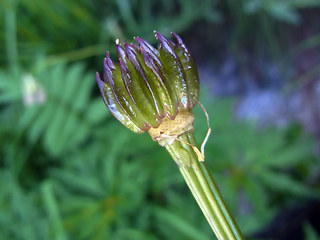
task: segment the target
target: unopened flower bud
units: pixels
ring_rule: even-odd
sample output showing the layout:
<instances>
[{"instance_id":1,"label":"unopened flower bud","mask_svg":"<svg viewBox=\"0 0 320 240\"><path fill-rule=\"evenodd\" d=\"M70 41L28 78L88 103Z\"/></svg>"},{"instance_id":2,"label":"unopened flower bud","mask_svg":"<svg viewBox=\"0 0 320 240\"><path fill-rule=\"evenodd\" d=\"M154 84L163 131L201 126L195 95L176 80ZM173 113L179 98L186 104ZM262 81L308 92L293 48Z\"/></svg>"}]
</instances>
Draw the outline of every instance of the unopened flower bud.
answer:
<instances>
[{"instance_id":1,"label":"unopened flower bud","mask_svg":"<svg viewBox=\"0 0 320 240\"><path fill-rule=\"evenodd\" d=\"M124 126L137 133L142 133L146 131L153 132L152 129L158 128L163 121L174 120L178 114L183 114L184 111L189 113L185 115L189 117L193 107L196 105L199 94L199 79L197 69L194 61L189 51L179 36L172 32L175 42L169 40L159 33L155 31L155 36L160 42L158 50L142 39L138 37L134 38L138 44L128 44L126 41L123 46L116 42L116 46L119 58L119 63L113 62L110 57L108 51L104 63L104 71L102 79L97 72L97 82L106 105L111 112ZM184 118L179 117L179 121Z\"/></svg>"}]
</instances>

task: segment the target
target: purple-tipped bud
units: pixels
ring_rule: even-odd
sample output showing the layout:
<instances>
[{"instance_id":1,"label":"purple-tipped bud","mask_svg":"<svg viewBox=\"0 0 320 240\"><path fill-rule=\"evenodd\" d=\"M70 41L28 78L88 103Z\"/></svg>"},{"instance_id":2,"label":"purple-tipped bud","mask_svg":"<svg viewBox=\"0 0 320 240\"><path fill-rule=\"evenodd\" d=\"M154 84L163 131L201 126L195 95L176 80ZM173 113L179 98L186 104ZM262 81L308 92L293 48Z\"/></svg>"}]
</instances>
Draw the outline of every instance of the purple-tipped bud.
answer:
<instances>
[{"instance_id":1,"label":"purple-tipped bud","mask_svg":"<svg viewBox=\"0 0 320 240\"><path fill-rule=\"evenodd\" d=\"M159 67L157 65L158 61L159 61L159 58L157 62L157 60L150 54L151 53L144 50L146 49L141 48L140 51L142 53L144 60L145 64L150 68L156 73L160 72L159 71Z\"/></svg>"},{"instance_id":2,"label":"purple-tipped bud","mask_svg":"<svg viewBox=\"0 0 320 240\"><path fill-rule=\"evenodd\" d=\"M105 83L102 81L98 72L96 72L96 79L100 90L102 93L105 86Z\"/></svg>"},{"instance_id":3,"label":"purple-tipped bud","mask_svg":"<svg viewBox=\"0 0 320 240\"><path fill-rule=\"evenodd\" d=\"M178 44L178 46L179 46L185 50L188 51L185 45L182 40L178 35L173 32L171 33L172 35L176 40Z\"/></svg>"},{"instance_id":4,"label":"purple-tipped bud","mask_svg":"<svg viewBox=\"0 0 320 240\"><path fill-rule=\"evenodd\" d=\"M134 40L136 40L140 46L146 49L148 49L153 53L156 55L159 55L159 53L157 49L152 46L146 41L143 39L139 37L135 37Z\"/></svg>"},{"instance_id":5,"label":"purple-tipped bud","mask_svg":"<svg viewBox=\"0 0 320 240\"><path fill-rule=\"evenodd\" d=\"M130 44L125 43L124 45L126 54L128 58L137 69L138 67L138 62L136 58L136 54L135 51L136 51L133 46L133 44L128 45ZM138 45L137 47L136 45L137 49L139 49Z\"/></svg>"},{"instance_id":6,"label":"purple-tipped bud","mask_svg":"<svg viewBox=\"0 0 320 240\"><path fill-rule=\"evenodd\" d=\"M129 44L128 44L133 50L134 51L139 51L139 46L137 44L131 43Z\"/></svg>"},{"instance_id":7,"label":"purple-tipped bud","mask_svg":"<svg viewBox=\"0 0 320 240\"><path fill-rule=\"evenodd\" d=\"M162 49L174 56L175 56L175 53L173 49L174 46L161 34L155 31L155 35L158 40L160 41L160 45Z\"/></svg>"},{"instance_id":8,"label":"purple-tipped bud","mask_svg":"<svg viewBox=\"0 0 320 240\"><path fill-rule=\"evenodd\" d=\"M104 80L105 82L109 82L112 87L114 84L112 71L108 64L109 62L107 58L105 58L104 61Z\"/></svg>"},{"instance_id":9,"label":"purple-tipped bud","mask_svg":"<svg viewBox=\"0 0 320 240\"><path fill-rule=\"evenodd\" d=\"M142 49L149 54L157 61L160 66L161 64L161 63L158 58L159 54L158 50L153 47L147 42L144 39L137 37L135 38L134 38L138 43L140 45L140 49Z\"/></svg>"},{"instance_id":10,"label":"purple-tipped bud","mask_svg":"<svg viewBox=\"0 0 320 240\"><path fill-rule=\"evenodd\" d=\"M126 55L124 50L120 44L116 43L117 52L120 60L121 58L123 62L124 61L125 64L126 62Z\"/></svg>"},{"instance_id":11,"label":"purple-tipped bud","mask_svg":"<svg viewBox=\"0 0 320 240\"><path fill-rule=\"evenodd\" d=\"M181 39L176 34L172 33L177 43L172 42L159 33L155 32L156 37L160 43L159 51L143 39L138 37L134 38L138 44L128 44L126 41L122 47L117 39L116 46L119 59L119 63L114 63L111 59L108 51L104 63L104 68L103 81L98 73L96 76L98 85L107 106L112 113L126 126L132 130L139 133L158 127L161 123L163 118L167 118L173 120L180 110L190 112L194 106L198 96L199 84L197 72L193 61L187 49Z\"/></svg>"},{"instance_id":12,"label":"purple-tipped bud","mask_svg":"<svg viewBox=\"0 0 320 240\"><path fill-rule=\"evenodd\" d=\"M130 73L127 66L124 61L123 58L119 58L119 59L121 74L125 87L127 91L130 96L130 97L134 103L135 105L136 103L133 96L132 96L131 92L129 88L130 80ZM124 54L124 51L123 52Z\"/></svg>"},{"instance_id":13,"label":"purple-tipped bud","mask_svg":"<svg viewBox=\"0 0 320 240\"><path fill-rule=\"evenodd\" d=\"M114 63L113 62L111 58L110 59L110 54L108 51L106 54L106 59L105 57L106 61L106 62L109 67L109 68L114 69L115 69Z\"/></svg>"}]
</instances>

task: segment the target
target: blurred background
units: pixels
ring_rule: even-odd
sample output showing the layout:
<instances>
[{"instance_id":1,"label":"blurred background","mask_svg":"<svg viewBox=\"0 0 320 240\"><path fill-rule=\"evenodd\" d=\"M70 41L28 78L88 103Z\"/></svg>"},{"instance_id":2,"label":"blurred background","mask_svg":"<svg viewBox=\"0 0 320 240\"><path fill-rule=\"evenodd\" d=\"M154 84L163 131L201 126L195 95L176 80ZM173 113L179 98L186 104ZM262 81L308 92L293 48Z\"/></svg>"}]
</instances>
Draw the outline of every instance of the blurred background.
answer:
<instances>
[{"instance_id":1,"label":"blurred background","mask_svg":"<svg viewBox=\"0 0 320 240\"><path fill-rule=\"evenodd\" d=\"M206 160L242 230L248 239L320 239L320 8L320 0L171 0L95 0L91 1L79 0L0 0L0 9L0 239L16 240L103 240L107 239L126 240L144 239L207 240L214 236L192 197L169 154L146 134L138 135L129 131L111 116L104 105L95 81L95 71L102 72L105 53L108 49L116 60L114 40L133 42L132 36L140 36L156 46L153 29L170 38L170 31L178 32L193 53L198 65L202 88L200 100L208 111L213 132L206 146ZM207 130L205 114L196 106L196 138L201 142Z\"/></svg>"}]
</instances>

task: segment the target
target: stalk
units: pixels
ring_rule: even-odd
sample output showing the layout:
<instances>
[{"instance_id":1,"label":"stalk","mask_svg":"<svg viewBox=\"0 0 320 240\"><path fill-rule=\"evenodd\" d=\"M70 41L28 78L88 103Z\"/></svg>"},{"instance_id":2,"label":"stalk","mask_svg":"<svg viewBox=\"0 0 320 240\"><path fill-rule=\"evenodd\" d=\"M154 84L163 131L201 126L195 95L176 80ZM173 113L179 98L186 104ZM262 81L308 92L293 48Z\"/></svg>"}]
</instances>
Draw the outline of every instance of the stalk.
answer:
<instances>
[{"instance_id":1,"label":"stalk","mask_svg":"<svg viewBox=\"0 0 320 240\"><path fill-rule=\"evenodd\" d=\"M144 40L138 37L134 38L139 45L126 43L122 46L116 41L119 63L114 63L108 52L104 61L104 69L103 80L97 72L97 82L106 105L114 116L125 126L136 133L148 132L153 140L158 142L161 146L165 146L177 164L187 184L215 234L219 240L225 239L236 240L243 239L241 232L232 217L214 180L210 174L205 163L200 161L197 154L191 146L197 146L193 133L194 116L191 111L198 102L200 84L197 68L190 52L177 34L171 33L175 41L169 40L156 31L155 36L161 44L157 50Z\"/></svg>"},{"instance_id":2,"label":"stalk","mask_svg":"<svg viewBox=\"0 0 320 240\"><path fill-rule=\"evenodd\" d=\"M5 15L5 33L6 47L6 51L8 62L9 69L11 70L15 77L17 76L18 66L18 53L16 27L16 1L12 0L6 2L10 6L6 8Z\"/></svg>"},{"instance_id":3,"label":"stalk","mask_svg":"<svg viewBox=\"0 0 320 240\"><path fill-rule=\"evenodd\" d=\"M240 230L228 209L218 187L209 171L205 162L200 162L197 155L191 147L187 143L197 146L193 133L189 131L181 135L179 138L182 142L176 140L171 144L167 144L165 147L179 167L179 169L193 195L212 229L219 240L225 239L236 240L244 239Z\"/></svg>"}]
</instances>

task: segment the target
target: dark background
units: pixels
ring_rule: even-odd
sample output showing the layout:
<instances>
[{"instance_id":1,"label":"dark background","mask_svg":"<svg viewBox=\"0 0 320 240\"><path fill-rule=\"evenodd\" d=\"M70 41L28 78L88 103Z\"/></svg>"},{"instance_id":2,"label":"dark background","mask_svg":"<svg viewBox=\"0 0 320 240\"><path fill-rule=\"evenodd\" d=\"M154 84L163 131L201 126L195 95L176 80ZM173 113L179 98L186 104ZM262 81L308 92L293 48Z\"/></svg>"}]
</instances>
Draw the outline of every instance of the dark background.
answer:
<instances>
[{"instance_id":1,"label":"dark background","mask_svg":"<svg viewBox=\"0 0 320 240\"><path fill-rule=\"evenodd\" d=\"M320 1L316 0L197 0L156 0L97 0L93 1L51 0L1 0L0 5L0 141L0 239L52 240L146 239L150 240L163 239L203 240L215 238L192 197L170 156L146 134L136 135L125 128L113 118L104 105L95 82L95 71L102 72L104 53L108 50L116 60L114 40L133 42L133 36L140 36L156 46L153 30L157 30L169 38L171 30L180 35L192 52L197 62L201 84L201 102L209 113L213 132L206 146L206 160L242 230L247 239L319 239L320 185ZM207 129L205 116L200 108L196 106L196 137L201 143Z\"/></svg>"}]
</instances>

